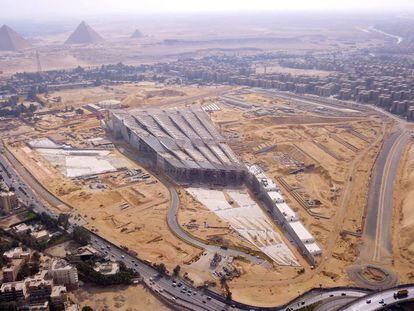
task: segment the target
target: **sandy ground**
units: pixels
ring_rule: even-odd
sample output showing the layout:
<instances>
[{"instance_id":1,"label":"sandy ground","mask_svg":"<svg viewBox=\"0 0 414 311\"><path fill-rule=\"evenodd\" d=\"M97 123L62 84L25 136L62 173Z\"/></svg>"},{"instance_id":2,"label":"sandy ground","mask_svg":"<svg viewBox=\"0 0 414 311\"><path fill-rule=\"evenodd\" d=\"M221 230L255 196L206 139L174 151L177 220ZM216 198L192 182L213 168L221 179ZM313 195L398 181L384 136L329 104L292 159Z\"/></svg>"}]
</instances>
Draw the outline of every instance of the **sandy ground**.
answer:
<instances>
[{"instance_id":1,"label":"sandy ground","mask_svg":"<svg viewBox=\"0 0 414 311\"><path fill-rule=\"evenodd\" d=\"M139 311L143 310L154 311L167 311L171 309L158 300L142 285L126 286L115 286L104 288L89 285L85 285L73 293L72 299L82 307L84 306L88 306L97 311L110 311L114 310L125 311Z\"/></svg>"},{"instance_id":2,"label":"sandy ground","mask_svg":"<svg viewBox=\"0 0 414 311\"><path fill-rule=\"evenodd\" d=\"M320 22L318 26L310 26L302 21L293 22L286 19L274 19L271 23L263 22L262 18L241 18L236 15L224 18L220 16L206 17L179 20L160 17L155 24L154 17L136 20L124 19L116 21L94 20L91 26L99 32L105 39L105 43L94 45L81 45L69 46L63 44L76 25L70 25L46 35L38 34L32 39L33 47L22 51L0 53L0 70L8 74L18 71L37 71L36 51L38 51L42 69L47 70L69 68L80 66L97 66L110 63L141 64L174 60L180 57L192 57L196 58L209 55L215 52L223 53L227 50L230 55L237 53L262 53L266 51L306 51L331 50L341 48L352 49L383 44L383 39L382 35L366 33L357 29L353 23L345 25L336 21ZM144 33L144 37L138 40L129 38L137 27ZM173 44L166 43L165 39L178 40Z\"/></svg>"},{"instance_id":3,"label":"sandy ground","mask_svg":"<svg viewBox=\"0 0 414 311\"><path fill-rule=\"evenodd\" d=\"M358 234L362 227L363 209L366 199L369 176L383 133L382 124L375 118L369 118L365 120L333 118L308 114L289 117L255 117L244 111L224 106L222 111L213 113L212 119L220 125L221 130L230 140L230 145L246 162L258 164L265 169L268 176L275 179L280 176L305 199L319 200L321 204L311 210L323 215L329 219L318 218L309 214L285 188L280 187L287 202L300 216L305 225L316 238L324 253L322 262L319 267L313 270L306 265L304 273L283 268L269 270L268 268L241 263L243 272L241 277L230 282L234 297L244 302L266 306L282 303L304 291L321 284L327 287L353 284L346 275L346 267L356 260L359 241L357 237L339 233L344 229ZM301 162L307 165L311 164L315 166L297 174L288 174L294 169L296 164ZM340 204L352 170L353 178L346 205ZM267 145L277 145L273 151L260 153L254 152ZM341 140L349 143L356 148L351 149L333 138L333 134ZM344 125L351 126L357 133L348 132ZM357 137L359 132L366 140ZM323 147L319 147L314 141L319 142ZM337 238L332 239L332 234L337 234ZM338 219L344 225L338 226ZM254 96L250 96L248 100L254 100Z\"/></svg>"},{"instance_id":4,"label":"sandy ground","mask_svg":"<svg viewBox=\"0 0 414 311\"><path fill-rule=\"evenodd\" d=\"M324 254L322 263L315 270L305 264L303 274L299 269L257 266L235 260L242 272L241 277L230 282L234 299L249 303L268 306L286 302L301 292L321 284L326 287L352 284L346 274L345 268L354 262L357 254L358 238L347 235L340 236L341 229L356 232L361 229L369 176L383 133L382 120L374 118L362 119L338 118L301 112L290 115L283 114L259 117L250 112L221 104L222 110L212 114L212 118L233 149L246 162L259 164L270 178L283 177L303 198L320 201L321 205L312 209L329 219L320 218L310 215L283 186L282 191L289 205L295 210L322 248ZM140 257L155 262L164 262L170 270L174 265L191 262L199 256L199 251L179 240L170 232L165 220L168 207L168 191L151 176L150 185L143 182L126 184L124 173L108 174L99 177L99 181L107 186L104 190L90 190L90 182L75 182L65 178L52 166L22 144L16 144L13 149L35 176L74 208L71 212L78 214L87 221L89 227L97 231L115 243L125 245L137 251ZM180 223L192 234L206 240L212 235L220 236L230 245L246 246L245 242L232 232L216 217L181 195L184 204L179 216ZM102 135L97 129L99 125L96 119L77 124L72 128L62 126L58 133L62 139L81 146L85 139ZM184 105L182 98L204 96L197 92L183 91L187 96L172 92L173 96L160 95L159 90L145 100L164 100L169 105ZM183 271L189 273L193 279L201 282L209 277L200 265L183 265ZM353 178L347 205L340 204L351 173ZM154 91L154 85L146 86L146 91L140 90L140 86L129 85L128 94ZM297 174L288 174L296 167L298 162L313 166ZM332 138L332 134L355 146L358 150L351 150ZM256 153L263 145L273 145L277 147L270 152ZM91 100L100 94L98 90L88 94L86 89L83 97ZM345 125L350 126L367 140L346 130ZM204 221L218 228L204 228ZM128 203L129 207L125 209L120 208L122 203ZM41 135L57 134L55 130ZM216 92L217 90L206 89L202 92ZM137 164L130 162L131 167L138 168ZM314 141L319 142L322 147L316 145ZM331 238L334 232L336 239ZM70 100L70 92L66 96Z\"/></svg>"},{"instance_id":5,"label":"sandy ground","mask_svg":"<svg viewBox=\"0 0 414 311\"><path fill-rule=\"evenodd\" d=\"M98 179L90 181L82 181L66 178L49 162L36 151L31 149L24 142L12 144L12 149L15 154L26 166L36 178L52 192L62 199L69 207L60 206L56 207L57 212L71 213L80 217L86 222L87 227L101 234L114 243L120 245L124 245L138 252L140 257L151 262L164 262L168 268L172 269L176 264L182 264L192 260L201 251L177 239L170 231L166 222L166 217L169 206L169 194L167 189L152 176L146 180L130 181L125 170L99 175ZM81 147L85 139L103 134L96 130L97 121L89 123L82 123L71 129L62 129L59 134L65 142ZM145 175L147 171L128 159L115 149L112 153L116 158L122 159L128 169L141 169ZM104 185L103 189L96 189L97 184ZM52 136L56 132L51 131ZM65 135L66 131L69 135Z\"/></svg>"},{"instance_id":6,"label":"sandy ground","mask_svg":"<svg viewBox=\"0 0 414 311\"><path fill-rule=\"evenodd\" d=\"M394 202L396 202L397 207L396 212L394 215L394 226L393 230L394 236L394 264L403 273L400 273L400 278L406 282L413 282L414 278L414 211L413 207L414 197L414 144L412 140L408 145L402 159L399 170L398 177L394 194Z\"/></svg>"},{"instance_id":7,"label":"sandy ground","mask_svg":"<svg viewBox=\"0 0 414 311\"><path fill-rule=\"evenodd\" d=\"M178 215L178 219L181 226L187 231L194 236L209 243L216 244L239 247L248 250L255 250L254 246L244 239L230 227L228 223L221 219L215 214L207 209L207 208L197 201L183 189L180 189L180 198L181 206Z\"/></svg>"}]
</instances>

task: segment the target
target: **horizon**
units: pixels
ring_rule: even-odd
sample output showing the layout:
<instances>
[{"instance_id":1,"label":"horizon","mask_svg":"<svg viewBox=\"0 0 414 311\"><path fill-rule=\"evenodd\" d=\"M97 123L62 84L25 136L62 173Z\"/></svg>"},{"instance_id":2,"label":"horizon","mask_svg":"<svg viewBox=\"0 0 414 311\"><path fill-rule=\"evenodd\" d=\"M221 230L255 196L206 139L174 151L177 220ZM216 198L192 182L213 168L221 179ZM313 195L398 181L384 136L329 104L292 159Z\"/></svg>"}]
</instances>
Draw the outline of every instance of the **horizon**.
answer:
<instances>
[{"instance_id":1,"label":"horizon","mask_svg":"<svg viewBox=\"0 0 414 311\"><path fill-rule=\"evenodd\" d=\"M165 2L161 0L150 1L146 0L132 3L126 0L81 1L77 0L56 4L56 1L44 0L29 2L22 0L0 0L0 6L9 8L0 12L0 24L7 20L22 21L51 21L60 19L69 20L77 18L81 20L86 18L99 17L110 18L114 16L134 16L141 17L150 16L154 14L158 16L185 15L226 14L258 14L268 13L273 14L277 13L290 14L317 13L352 14L383 14L414 13L414 2L407 0L396 0L391 3L385 0L375 1L363 1L351 0L346 2L335 3L325 0L308 1L304 0L294 0L287 2L277 1L258 0L253 3L247 0L227 0L223 1L211 0L207 2L183 0Z\"/></svg>"}]
</instances>

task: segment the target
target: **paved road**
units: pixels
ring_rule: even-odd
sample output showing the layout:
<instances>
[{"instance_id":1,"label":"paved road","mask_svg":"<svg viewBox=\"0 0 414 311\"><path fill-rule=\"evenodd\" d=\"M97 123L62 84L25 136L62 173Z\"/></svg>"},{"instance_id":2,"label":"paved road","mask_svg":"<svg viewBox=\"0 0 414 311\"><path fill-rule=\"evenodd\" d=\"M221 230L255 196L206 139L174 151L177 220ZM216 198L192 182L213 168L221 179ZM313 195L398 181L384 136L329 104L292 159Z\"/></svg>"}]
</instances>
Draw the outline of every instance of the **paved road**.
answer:
<instances>
[{"instance_id":1,"label":"paved road","mask_svg":"<svg viewBox=\"0 0 414 311\"><path fill-rule=\"evenodd\" d=\"M310 105L317 107L322 107L339 112L343 114L360 114L361 112L357 109L359 105L353 104L353 108L347 107L343 104L339 103L335 104L336 105L327 103L328 98L321 98L314 96L305 95L301 95L293 93L280 91L265 89L260 89L261 93L266 93L272 96L281 98L286 100L295 101L299 103Z\"/></svg>"},{"instance_id":2,"label":"paved road","mask_svg":"<svg viewBox=\"0 0 414 311\"><path fill-rule=\"evenodd\" d=\"M375 165L373 177L371 181L363 239L365 243L361 251L361 258L366 261L373 260L374 262L391 263L392 255L392 236L393 194L394 182L402 153L410 137L410 133L404 129L400 129L385 140L382 148Z\"/></svg>"},{"instance_id":3,"label":"paved road","mask_svg":"<svg viewBox=\"0 0 414 311\"><path fill-rule=\"evenodd\" d=\"M140 273L149 288L178 306L190 310L219 310L298 310L304 307L329 298L346 296L356 298L366 294L365 292L352 289L331 290L320 294L307 296L293 302L286 306L270 308L262 308L240 304L234 301L226 302L224 298L219 295L207 291L198 290L187 284L183 280L176 278L174 283L172 278L159 276L155 268L132 256L122 249L91 232L92 238L92 245L114 259L123 261L127 267L135 270ZM51 196L49 192L45 192L35 179L25 173L25 169L21 165L11 166L7 159L0 153L0 162L7 170L2 169L0 164L0 174L5 180L8 185L12 185L16 188L16 192L22 200L28 204L32 203L34 206L34 211L38 213L45 212L56 220L58 216L51 211L49 204L42 196ZM26 179L22 179L23 176L33 183L34 187L40 191L35 193L26 183ZM77 224L73 219L67 231L71 233ZM178 199L177 193L173 191L172 196L172 202ZM23 190L17 190L19 186ZM186 291L182 290L185 285ZM178 286L179 282L183 285ZM3 148L0 144L0 150Z\"/></svg>"},{"instance_id":4,"label":"paved road","mask_svg":"<svg viewBox=\"0 0 414 311\"><path fill-rule=\"evenodd\" d=\"M239 250L231 248L227 248L225 249L215 245L211 245L204 242L195 238L184 230L182 228L179 224L178 219L178 212L180 203L177 191L172 184L163 177L147 168L153 175L155 175L160 182L169 190L170 196L170 207L168 211L167 218L167 222L170 229L176 235L181 239L187 243L199 248L214 253L218 253L224 256L228 256L235 257L237 256L242 257L256 264L261 264L265 261L262 258L254 256ZM129 158L134 160L139 163L143 163L143 160L137 156L124 149L120 150L119 151Z\"/></svg>"},{"instance_id":5,"label":"paved road","mask_svg":"<svg viewBox=\"0 0 414 311\"><path fill-rule=\"evenodd\" d=\"M336 298L331 298L324 301L319 305L315 308L315 311L337 311L342 307L348 304L353 301L355 301L355 297L334 297Z\"/></svg>"},{"instance_id":6,"label":"paved road","mask_svg":"<svg viewBox=\"0 0 414 311\"><path fill-rule=\"evenodd\" d=\"M397 288L393 288L371 294L364 297L360 299L356 300L341 308L338 310L345 311L360 311L362 310L367 311L371 311L382 310L385 306L389 306L404 302L414 301L414 284L410 284L405 286L400 286ZM394 298L394 293L402 289L406 289L408 292L408 296L402 299L398 299Z\"/></svg>"},{"instance_id":7,"label":"paved road","mask_svg":"<svg viewBox=\"0 0 414 311\"><path fill-rule=\"evenodd\" d=\"M328 291L314 294L308 297L308 296L303 297L303 298L290 303L283 310L299 310L302 308L324 301L328 300L329 301L336 298L338 299L347 297L349 300L353 300L358 299L367 295L368 291L363 290L351 289L335 289Z\"/></svg>"}]
</instances>

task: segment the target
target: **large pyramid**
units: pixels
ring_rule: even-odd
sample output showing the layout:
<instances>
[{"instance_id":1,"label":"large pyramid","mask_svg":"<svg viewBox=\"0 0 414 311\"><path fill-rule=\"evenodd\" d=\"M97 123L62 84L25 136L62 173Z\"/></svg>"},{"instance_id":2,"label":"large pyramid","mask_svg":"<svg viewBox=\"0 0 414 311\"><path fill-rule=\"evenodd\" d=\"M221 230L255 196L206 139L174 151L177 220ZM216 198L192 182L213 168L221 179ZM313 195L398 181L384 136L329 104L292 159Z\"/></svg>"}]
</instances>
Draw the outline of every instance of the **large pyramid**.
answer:
<instances>
[{"instance_id":1,"label":"large pyramid","mask_svg":"<svg viewBox=\"0 0 414 311\"><path fill-rule=\"evenodd\" d=\"M0 50L5 51L16 51L22 49L27 48L30 46L29 42L22 37L22 36L6 25L3 25L0 29Z\"/></svg>"},{"instance_id":2,"label":"large pyramid","mask_svg":"<svg viewBox=\"0 0 414 311\"><path fill-rule=\"evenodd\" d=\"M83 21L82 21L76 29L69 37L66 41L65 44L90 44L97 43L105 41L104 40L99 34Z\"/></svg>"},{"instance_id":3,"label":"large pyramid","mask_svg":"<svg viewBox=\"0 0 414 311\"><path fill-rule=\"evenodd\" d=\"M140 38L144 37L144 36L140 30L136 29L132 35L131 34L131 38Z\"/></svg>"}]
</instances>

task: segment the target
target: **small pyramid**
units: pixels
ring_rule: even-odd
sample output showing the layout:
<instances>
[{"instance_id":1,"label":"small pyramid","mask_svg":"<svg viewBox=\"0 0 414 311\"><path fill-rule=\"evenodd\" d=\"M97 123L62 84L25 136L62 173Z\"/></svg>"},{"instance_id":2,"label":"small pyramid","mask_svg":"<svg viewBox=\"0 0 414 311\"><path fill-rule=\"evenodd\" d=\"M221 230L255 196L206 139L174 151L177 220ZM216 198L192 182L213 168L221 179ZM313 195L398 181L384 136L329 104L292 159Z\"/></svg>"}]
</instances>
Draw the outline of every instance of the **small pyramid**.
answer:
<instances>
[{"instance_id":1,"label":"small pyramid","mask_svg":"<svg viewBox=\"0 0 414 311\"><path fill-rule=\"evenodd\" d=\"M131 38L140 38L144 37L144 36L140 30L136 29L132 35L131 34Z\"/></svg>"},{"instance_id":2,"label":"small pyramid","mask_svg":"<svg viewBox=\"0 0 414 311\"><path fill-rule=\"evenodd\" d=\"M87 24L83 21L82 21L76 29L69 37L66 41L65 44L90 44L97 43L105 41L104 40L100 35Z\"/></svg>"},{"instance_id":3,"label":"small pyramid","mask_svg":"<svg viewBox=\"0 0 414 311\"><path fill-rule=\"evenodd\" d=\"M12 29L6 25L3 25L0 29L0 50L5 51L16 51L22 49L24 49L30 47L30 43L19 34Z\"/></svg>"}]
</instances>

